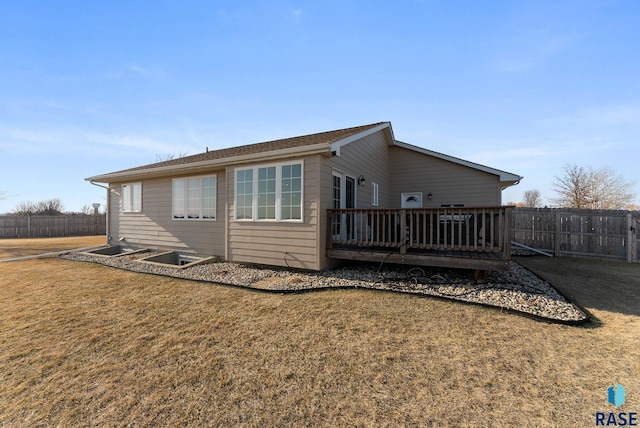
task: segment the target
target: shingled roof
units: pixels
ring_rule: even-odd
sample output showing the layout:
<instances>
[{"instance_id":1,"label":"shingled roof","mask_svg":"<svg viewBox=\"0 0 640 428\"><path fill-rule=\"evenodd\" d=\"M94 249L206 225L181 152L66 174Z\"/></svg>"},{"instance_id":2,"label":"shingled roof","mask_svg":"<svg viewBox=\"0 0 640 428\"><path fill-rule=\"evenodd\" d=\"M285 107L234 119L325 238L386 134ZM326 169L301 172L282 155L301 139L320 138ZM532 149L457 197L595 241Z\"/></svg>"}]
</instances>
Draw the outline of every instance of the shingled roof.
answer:
<instances>
[{"instance_id":1,"label":"shingled roof","mask_svg":"<svg viewBox=\"0 0 640 428\"><path fill-rule=\"evenodd\" d=\"M127 169L92 177L85 179L91 181L103 181L110 177L134 175L138 173L143 174L147 171L179 168L183 166L187 167L191 164L201 164L218 160L222 161L227 158L237 159L239 157L290 149L301 148L307 146L320 146L324 145L328 147L332 144L387 123L388 122L378 122L378 123L343 129L312 134L228 148L210 151L198 154L155 163Z\"/></svg>"}]
</instances>

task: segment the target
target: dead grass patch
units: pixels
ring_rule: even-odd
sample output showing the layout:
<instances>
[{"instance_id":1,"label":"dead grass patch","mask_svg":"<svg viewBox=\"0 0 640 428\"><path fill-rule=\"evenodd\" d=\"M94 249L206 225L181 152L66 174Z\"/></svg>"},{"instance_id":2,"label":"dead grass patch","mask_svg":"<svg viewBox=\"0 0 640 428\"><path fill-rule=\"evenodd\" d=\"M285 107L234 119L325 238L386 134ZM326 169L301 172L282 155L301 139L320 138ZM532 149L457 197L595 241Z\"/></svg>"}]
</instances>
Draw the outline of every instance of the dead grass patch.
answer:
<instances>
[{"instance_id":1,"label":"dead grass patch","mask_svg":"<svg viewBox=\"0 0 640 428\"><path fill-rule=\"evenodd\" d=\"M640 406L640 369L639 316L607 311L608 322L598 328L580 328L539 322L489 309L440 300L366 290L336 290L292 295L266 294L213 285L116 270L108 267L51 259L0 264L0 425L12 426L179 426L292 426L399 426L592 426L596 410L608 410L606 388L615 381L627 386L627 412Z\"/></svg>"},{"instance_id":2,"label":"dead grass patch","mask_svg":"<svg viewBox=\"0 0 640 428\"><path fill-rule=\"evenodd\" d=\"M105 236L80 236L76 237L35 238L4 239L0 239L0 260L40 254L50 252L62 251L72 249L104 244L106 239Z\"/></svg>"}]
</instances>

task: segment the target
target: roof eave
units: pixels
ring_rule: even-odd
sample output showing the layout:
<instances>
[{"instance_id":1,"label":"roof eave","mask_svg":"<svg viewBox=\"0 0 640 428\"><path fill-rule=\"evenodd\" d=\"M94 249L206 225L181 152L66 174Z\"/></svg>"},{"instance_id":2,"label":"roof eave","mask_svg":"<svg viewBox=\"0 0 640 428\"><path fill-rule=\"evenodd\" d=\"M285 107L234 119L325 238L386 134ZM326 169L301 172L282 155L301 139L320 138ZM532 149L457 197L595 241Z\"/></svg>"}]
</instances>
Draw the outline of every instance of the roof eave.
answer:
<instances>
[{"instance_id":1,"label":"roof eave","mask_svg":"<svg viewBox=\"0 0 640 428\"><path fill-rule=\"evenodd\" d=\"M320 143L312 145L274 150L266 152L235 156L196 162L129 171L123 171L99 175L86 178L85 181L104 183L119 182L134 179L143 179L175 175L178 174L189 174L202 172L216 168L220 168L232 165L239 165L253 162L268 161L294 156L306 156L316 154L323 154L330 157L330 144L326 143Z\"/></svg>"},{"instance_id":2,"label":"roof eave","mask_svg":"<svg viewBox=\"0 0 640 428\"><path fill-rule=\"evenodd\" d=\"M511 180L505 181L501 179L500 183L501 187L501 190L503 190L509 187L514 186L519 184L520 180L524 178L525 177L519 177L519 179L517 180Z\"/></svg>"}]
</instances>

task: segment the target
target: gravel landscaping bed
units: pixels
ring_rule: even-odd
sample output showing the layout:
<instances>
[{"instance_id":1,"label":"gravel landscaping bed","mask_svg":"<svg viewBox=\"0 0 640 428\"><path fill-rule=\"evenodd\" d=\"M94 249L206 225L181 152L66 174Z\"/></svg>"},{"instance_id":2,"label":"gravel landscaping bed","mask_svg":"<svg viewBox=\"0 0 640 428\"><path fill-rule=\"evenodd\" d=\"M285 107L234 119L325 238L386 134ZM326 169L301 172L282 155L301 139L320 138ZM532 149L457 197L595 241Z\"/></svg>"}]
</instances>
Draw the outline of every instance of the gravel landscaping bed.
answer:
<instances>
[{"instance_id":1,"label":"gravel landscaping bed","mask_svg":"<svg viewBox=\"0 0 640 428\"><path fill-rule=\"evenodd\" d=\"M217 262L198 264L180 269L143 263L136 260L156 253L146 252L114 257L107 257L78 252L72 252L60 257L69 260L92 262L127 270L186 279L226 284L276 292L291 292L314 289L339 288L364 288L434 296L497 307L551 320L572 323L576 323L588 320L588 315L566 299L548 283L516 262L511 262L510 271L492 272L486 283L477 283L467 271L405 266L387 264L353 263L334 270L321 272L296 271L291 269L262 267L225 262Z\"/></svg>"}]
</instances>

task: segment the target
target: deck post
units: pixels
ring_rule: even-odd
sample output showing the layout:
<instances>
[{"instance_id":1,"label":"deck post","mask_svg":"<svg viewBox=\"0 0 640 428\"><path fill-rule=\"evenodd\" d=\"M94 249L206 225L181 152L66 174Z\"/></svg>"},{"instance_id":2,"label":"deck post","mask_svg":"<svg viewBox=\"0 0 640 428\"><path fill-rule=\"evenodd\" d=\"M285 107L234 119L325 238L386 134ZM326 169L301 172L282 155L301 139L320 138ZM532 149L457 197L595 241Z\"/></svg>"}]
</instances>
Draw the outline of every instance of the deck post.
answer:
<instances>
[{"instance_id":1,"label":"deck post","mask_svg":"<svg viewBox=\"0 0 640 428\"><path fill-rule=\"evenodd\" d=\"M633 262L634 243L634 237L633 218L631 213L626 213L626 226L627 236L626 240L627 260L628 264Z\"/></svg>"},{"instance_id":2,"label":"deck post","mask_svg":"<svg viewBox=\"0 0 640 428\"><path fill-rule=\"evenodd\" d=\"M326 234L326 250L330 250L332 248L333 240L333 234L332 229L333 221L333 210L328 209L327 212Z\"/></svg>"},{"instance_id":3,"label":"deck post","mask_svg":"<svg viewBox=\"0 0 640 428\"><path fill-rule=\"evenodd\" d=\"M400 248L400 254L406 254L406 247L408 243L407 238L407 229L406 231L407 226L406 222L407 218L406 219L407 212L406 214L406 209L400 209L400 234L399 238Z\"/></svg>"},{"instance_id":4,"label":"deck post","mask_svg":"<svg viewBox=\"0 0 640 428\"><path fill-rule=\"evenodd\" d=\"M479 283L486 283L488 280L489 275L489 271L488 270L484 270L476 269L474 273L475 280Z\"/></svg>"},{"instance_id":5,"label":"deck post","mask_svg":"<svg viewBox=\"0 0 640 428\"><path fill-rule=\"evenodd\" d=\"M504 217L503 249L503 253L505 258L510 259L511 255L511 233L513 226L513 214L512 216L513 208L508 206L505 210Z\"/></svg>"}]
</instances>

